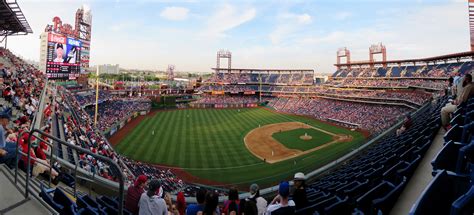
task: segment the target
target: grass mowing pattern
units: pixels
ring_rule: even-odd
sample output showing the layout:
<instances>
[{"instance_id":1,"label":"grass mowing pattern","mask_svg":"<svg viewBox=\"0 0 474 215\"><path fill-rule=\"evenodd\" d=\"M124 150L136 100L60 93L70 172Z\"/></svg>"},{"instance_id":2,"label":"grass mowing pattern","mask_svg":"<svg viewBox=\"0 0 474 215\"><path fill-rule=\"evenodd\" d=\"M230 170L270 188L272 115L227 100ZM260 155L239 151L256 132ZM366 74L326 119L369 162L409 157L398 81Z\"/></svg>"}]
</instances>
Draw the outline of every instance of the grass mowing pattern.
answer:
<instances>
[{"instance_id":1,"label":"grass mowing pattern","mask_svg":"<svg viewBox=\"0 0 474 215\"><path fill-rule=\"evenodd\" d=\"M297 149L303 151L305 151L322 145L332 141L332 136L317 130L311 128L307 129L300 128L293 130L274 133L272 137L282 144L288 148L293 149ZM304 140L300 139L300 136L306 135L304 134L306 133L313 138L310 140Z\"/></svg>"},{"instance_id":2,"label":"grass mowing pattern","mask_svg":"<svg viewBox=\"0 0 474 215\"><path fill-rule=\"evenodd\" d=\"M254 182L264 185L275 184L299 171L309 172L349 152L363 143L365 139L362 134L342 128L329 125L316 120L303 117L276 113L263 108L255 108L253 109L229 109L198 109L180 110L160 112L153 116L145 119L125 138L115 147L118 152L133 159L152 163L171 165L182 168L193 175L222 183L235 184L248 184ZM243 142L244 136L259 125L264 125L292 121L298 121L335 133L353 135L353 141L348 143L336 144L303 156L274 164L264 163L248 151Z\"/></svg>"}]
</instances>

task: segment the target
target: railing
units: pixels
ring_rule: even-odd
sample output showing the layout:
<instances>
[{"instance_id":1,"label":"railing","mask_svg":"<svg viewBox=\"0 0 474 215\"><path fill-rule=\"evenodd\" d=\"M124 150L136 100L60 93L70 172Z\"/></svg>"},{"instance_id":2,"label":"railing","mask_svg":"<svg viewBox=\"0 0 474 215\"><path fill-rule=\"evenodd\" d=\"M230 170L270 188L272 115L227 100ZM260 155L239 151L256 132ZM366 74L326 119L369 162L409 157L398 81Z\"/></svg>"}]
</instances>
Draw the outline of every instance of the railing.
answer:
<instances>
[{"instance_id":1,"label":"railing","mask_svg":"<svg viewBox=\"0 0 474 215\"><path fill-rule=\"evenodd\" d=\"M38 129L34 129L29 132L28 139L28 150L27 154L21 153L22 155L27 156L26 170L27 174L26 174L25 198L28 198L29 194L29 190L30 176L31 167L30 163L32 159L29 152L31 151L31 138L36 137L40 141L44 142L50 146L51 146L50 163L50 174L54 163L54 155L53 151L54 149L54 145L35 135L37 133L45 136L55 141L61 145L65 145L77 151L84 153L104 162L110 165L110 167L115 169L118 174L119 184L119 209L118 207L119 214L123 214L124 187L124 176L121 170L117 164L112 159L99 155L95 154L88 150L68 143L58 138L48 134ZM20 135L17 141L16 160L19 160L18 146L19 140L21 137ZM15 170L15 184L17 180L18 164ZM78 162L75 162L75 171L77 171ZM22 135L27 132L22 132L21 135ZM51 176L49 182L51 184Z\"/></svg>"}]
</instances>

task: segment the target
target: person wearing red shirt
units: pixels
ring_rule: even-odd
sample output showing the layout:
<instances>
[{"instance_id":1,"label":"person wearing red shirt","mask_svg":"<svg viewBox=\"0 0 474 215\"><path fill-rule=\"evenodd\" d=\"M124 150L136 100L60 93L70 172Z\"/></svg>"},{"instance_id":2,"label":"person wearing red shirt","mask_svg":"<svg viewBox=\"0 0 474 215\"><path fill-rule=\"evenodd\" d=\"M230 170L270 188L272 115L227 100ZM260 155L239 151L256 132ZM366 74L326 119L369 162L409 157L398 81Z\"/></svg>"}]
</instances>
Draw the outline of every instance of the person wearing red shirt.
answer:
<instances>
[{"instance_id":1,"label":"person wearing red shirt","mask_svg":"<svg viewBox=\"0 0 474 215\"><path fill-rule=\"evenodd\" d=\"M144 187L146 186L148 179L145 175L140 175L135 181L133 185L128 187L127 196L126 195L125 205L125 209L126 209L133 214L138 214L139 212L139 201L141 196L144 191Z\"/></svg>"}]
</instances>

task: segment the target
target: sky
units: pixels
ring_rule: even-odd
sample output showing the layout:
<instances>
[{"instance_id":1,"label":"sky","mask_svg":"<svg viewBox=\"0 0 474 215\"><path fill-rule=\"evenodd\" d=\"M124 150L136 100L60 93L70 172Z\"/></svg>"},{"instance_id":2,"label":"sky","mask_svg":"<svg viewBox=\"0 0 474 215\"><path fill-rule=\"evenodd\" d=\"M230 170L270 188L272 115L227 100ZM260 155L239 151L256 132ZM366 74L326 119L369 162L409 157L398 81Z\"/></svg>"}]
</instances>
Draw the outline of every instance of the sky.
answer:
<instances>
[{"instance_id":1,"label":"sky","mask_svg":"<svg viewBox=\"0 0 474 215\"><path fill-rule=\"evenodd\" d=\"M223 1L199 0L65 0L19 0L17 1L35 33L25 36L8 37L8 48L17 54L27 59L39 61L39 36L47 24L52 24L53 17L59 16L63 22L73 24L76 10L84 4L88 5L92 12L91 65L104 64L119 64L121 68L134 69L165 70L169 64L175 64L176 71L195 72L211 72L211 68L216 67L216 54L218 50L225 49L232 52L232 68L313 69L318 73L331 73L335 72L336 53L339 48L346 47L351 51L353 61L369 60L369 46L381 42L387 47L387 56L389 60L427 57L465 51L469 50L469 30L467 0L307 0L289 0L285 1L273 0L245 0ZM222 60L221 65L226 65L226 61Z\"/></svg>"}]
</instances>

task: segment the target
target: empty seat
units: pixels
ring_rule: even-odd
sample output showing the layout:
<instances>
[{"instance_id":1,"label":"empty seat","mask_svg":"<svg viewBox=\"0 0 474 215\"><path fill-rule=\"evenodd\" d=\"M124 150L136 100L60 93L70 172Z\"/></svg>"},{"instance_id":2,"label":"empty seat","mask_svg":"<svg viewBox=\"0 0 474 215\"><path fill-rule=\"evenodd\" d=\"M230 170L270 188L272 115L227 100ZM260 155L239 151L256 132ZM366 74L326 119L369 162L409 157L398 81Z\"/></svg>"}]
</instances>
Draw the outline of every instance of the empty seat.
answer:
<instances>
[{"instance_id":1,"label":"empty seat","mask_svg":"<svg viewBox=\"0 0 474 215\"><path fill-rule=\"evenodd\" d=\"M345 198L338 201L324 208L324 213L328 215L332 215L332 214L336 215L345 214L351 214L352 210L352 208L349 203L349 197L346 196Z\"/></svg>"},{"instance_id":2,"label":"empty seat","mask_svg":"<svg viewBox=\"0 0 474 215\"><path fill-rule=\"evenodd\" d=\"M451 215L459 215L470 214L474 214L474 186L471 186L471 187L468 192L464 194L455 201L453 203L451 207Z\"/></svg>"},{"instance_id":3,"label":"empty seat","mask_svg":"<svg viewBox=\"0 0 474 215\"><path fill-rule=\"evenodd\" d=\"M99 204L94 200L87 195L77 198L76 202L79 208L86 208L88 207L98 212L101 211L101 208Z\"/></svg>"},{"instance_id":4,"label":"empty seat","mask_svg":"<svg viewBox=\"0 0 474 215\"><path fill-rule=\"evenodd\" d=\"M409 162L408 166L407 166L403 168L398 170L397 173L400 176L407 176L405 177L410 178L412 174L413 174L421 159L421 155L417 155L411 162Z\"/></svg>"},{"instance_id":5,"label":"empty seat","mask_svg":"<svg viewBox=\"0 0 474 215\"><path fill-rule=\"evenodd\" d=\"M388 214L393 207L404 188L407 182L407 178L403 176L403 178L399 184L395 187L388 193L386 195L372 201L372 207L371 211L373 212L377 212L377 214L381 214L378 212L382 212L382 214Z\"/></svg>"},{"instance_id":6,"label":"empty seat","mask_svg":"<svg viewBox=\"0 0 474 215\"><path fill-rule=\"evenodd\" d=\"M54 192L54 195L53 200L57 203L64 206L64 210L70 211L71 206L72 207L75 207L75 203L61 190L62 189L56 188Z\"/></svg>"},{"instance_id":7,"label":"empty seat","mask_svg":"<svg viewBox=\"0 0 474 215\"><path fill-rule=\"evenodd\" d=\"M442 170L455 171L458 155L459 150L464 146L464 144L453 142L455 141L449 141L448 143L443 146L443 147L438 153L434 159L431 163L433 167L433 172L435 172L439 170Z\"/></svg>"},{"instance_id":8,"label":"empty seat","mask_svg":"<svg viewBox=\"0 0 474 215\"><path fill-rule=\"evenodd\" d=\"M391 183L387 181L382 181L381 183L376 186L360 197L356 200L357 210L361 211L365 213L369 213L371 206L372 200L382 197L389 193L395 186Z\"/></svg>"},{"instance_id":9,"label":"empty seat","mask_svg":"<svg viewBox=\"0 0 474 215\"><path fill-rule=\"evenodd\" d=\"M467 191L470 186L469 177L456 174L445 170L440 170L425 189L411 209L410 214L413 215L436 214L449 214L451 209L451 204L462 195Z\"/></svg>"},{"instance_id":10,"label":"empty seat","mask_svg":"<svg viewBox=\"0 0 474 215\"><path fill-rule=\"evenodd\" d=\"M444 137L445 143L449 142L450 141L459 142L461 140L462 134L462 129L459 125L455 125L449 129L445 134Z\"/></svg>"},{"instance_id":11,"label":"empty seat","mask_svg":"<svg viewBox=\"0 0 474 215\"><path fill-rule=\"evenodd\" d=\"M57 203L53 200L53 196L52 196L48 193L52 192L53 189L49 190L47 189L43 186L41 186L41 191L39 195L43 200L55 210L59 212L63 211L64 207L64 206L58 203Z\"/></svg>"}]
</instances>

